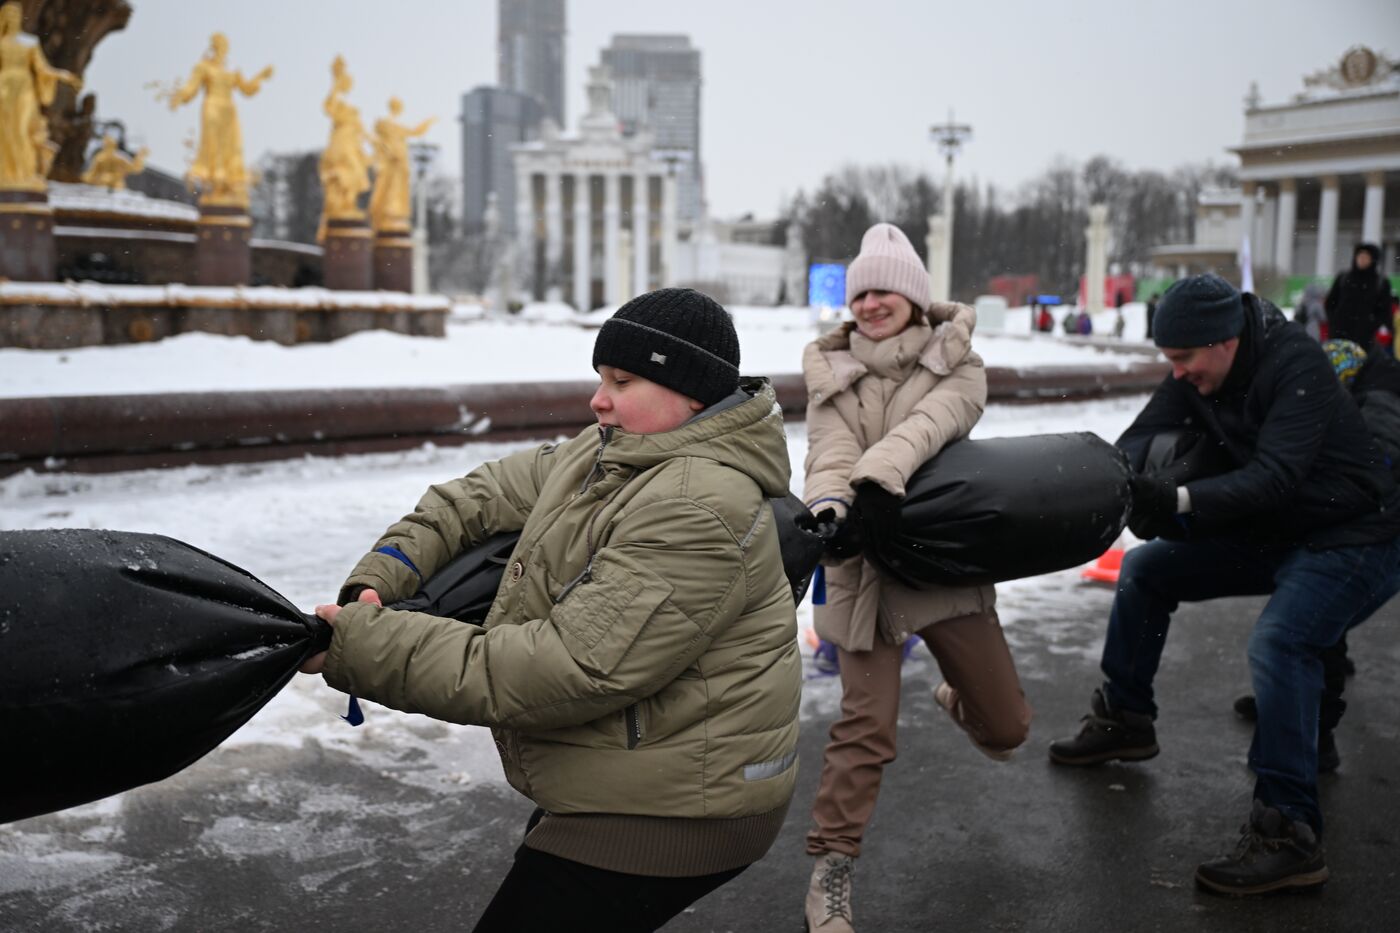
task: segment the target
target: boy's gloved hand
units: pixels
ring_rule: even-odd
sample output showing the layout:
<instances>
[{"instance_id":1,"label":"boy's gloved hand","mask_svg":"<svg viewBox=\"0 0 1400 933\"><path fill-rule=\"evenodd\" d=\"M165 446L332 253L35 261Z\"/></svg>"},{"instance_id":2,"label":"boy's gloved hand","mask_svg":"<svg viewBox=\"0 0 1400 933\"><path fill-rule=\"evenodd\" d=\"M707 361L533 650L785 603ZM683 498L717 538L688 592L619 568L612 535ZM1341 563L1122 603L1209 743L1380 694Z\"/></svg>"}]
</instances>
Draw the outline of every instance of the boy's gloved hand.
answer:
<instances>
[{"instance_id":1,"label":"boy's gloved hand","mask_svg":"<svg viewBox=\"0 0 1400 933\"><path fill-rule=\"evenodd\" d=\"M1176 482L1169 477L1150 472L1146 473L1135 473L1130 476L1131 504L1128 525L1132 533L1144 540L1162 536L1173 529L1177 506Z\"/></svg>"},{"instance_id":2,"label":"boy's gloved hand","mask_svg":"<svg viewBox=\"0 0 1400 933\"><path fill-rule=\"evenodd\" d=\"M895 535L898 531L901 520L902 499L889 492L875 482L864 482L857 486L855 499L851 512L859 518L869 540L878 540Z\"/></svg>"},{"instance_id":3,"label":"boy's gloved hand","mask_svg":"<svg viewBox=\"0 0 1400 933\"><path fill-rule=\"evenodd\" d=\"M863 536L858 522L850 520L846 517L838 518L834 509L828 508L816 513L815 520L825 539L824 546L824 557L834 560L843 560L859 554L863 547Z\"/></svg>"}]
</instances>

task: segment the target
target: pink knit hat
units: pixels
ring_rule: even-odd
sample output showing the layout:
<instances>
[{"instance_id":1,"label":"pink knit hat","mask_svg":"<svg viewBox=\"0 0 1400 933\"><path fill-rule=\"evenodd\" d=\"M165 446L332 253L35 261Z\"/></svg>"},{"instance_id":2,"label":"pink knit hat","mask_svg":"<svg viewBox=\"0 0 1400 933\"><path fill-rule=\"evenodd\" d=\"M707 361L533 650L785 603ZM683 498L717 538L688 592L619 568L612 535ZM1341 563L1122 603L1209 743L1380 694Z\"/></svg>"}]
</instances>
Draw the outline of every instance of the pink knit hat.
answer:
<instances>
[{"instance_id":1,"label":"pink knit hat","mask_svg":"<svg viewBox=\"0 0 1400 933\"><path fill-rule=\"evenodd\" d=\"M846 306L862 293L871 289L895 292L906 297L918 310L926 312L931 302L931 287L928 273L909 240L899 228L889 223L877 223L868 229L863 236L859 255L849 265L846 276Z\"/></svg>"}]
</instances>

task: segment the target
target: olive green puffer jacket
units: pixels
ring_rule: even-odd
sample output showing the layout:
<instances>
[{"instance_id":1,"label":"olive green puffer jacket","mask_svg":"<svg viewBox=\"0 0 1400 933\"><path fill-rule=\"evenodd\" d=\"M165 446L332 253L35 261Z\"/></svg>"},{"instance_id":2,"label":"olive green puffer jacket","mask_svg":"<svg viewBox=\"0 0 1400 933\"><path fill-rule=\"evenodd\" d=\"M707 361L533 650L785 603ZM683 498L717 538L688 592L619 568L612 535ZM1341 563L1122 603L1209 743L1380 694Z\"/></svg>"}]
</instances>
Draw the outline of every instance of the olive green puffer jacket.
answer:
<instances>
[{"instance_id":1,"label":"olive green puffer jacket","mask_svg":"<svg viewBox=\"0 0 1400 933\"><path fill-rule=\"evenodd\" d=\"M386 604L414 593L420 579L405 562L378 549L397 548L426 579L456 554L498 531L523 530L487 620L480 626L352 602L339 614L324 674L332 686L398 709L457 723L491 725L509 782L551 814L609 814L706 819L740 818L784 809L794 790L801 671L791 590L783 571L772 510L764 500L788 491L789 467L780 411L771 385L757 379L744 383L750 399L662 434L638 435L593 427L564 443L509 456L428 491L414 512L392 526L354 570L345 585L374 587Z\"/></svg>"}]
</instances>

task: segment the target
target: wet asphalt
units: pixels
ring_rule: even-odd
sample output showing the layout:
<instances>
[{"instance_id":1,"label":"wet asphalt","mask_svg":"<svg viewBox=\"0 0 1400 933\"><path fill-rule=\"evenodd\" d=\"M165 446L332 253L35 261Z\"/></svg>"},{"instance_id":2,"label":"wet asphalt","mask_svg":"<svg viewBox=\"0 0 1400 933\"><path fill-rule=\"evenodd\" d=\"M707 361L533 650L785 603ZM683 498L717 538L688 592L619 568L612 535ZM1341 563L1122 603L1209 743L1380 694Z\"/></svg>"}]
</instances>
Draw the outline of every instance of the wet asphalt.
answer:
<instances>
[{"instance_id":1,"label":"wet asphalt","mask_svg":"<svg viewBox=\"0 0 1400 933\"><path fill-rule=\"evenodd\" d=\"M1400 929L1400 604L1393 603L1350 637L1357 674L1349 683L1349 711L1338 733L1342 769L1321 783L1331 882L1312 893L1231 900L1196 890L1191 877L1197 862L1231 848L1249 806L1252 779L1244 764L1251 726L1235 718L1230 704L1249 684L1244 645L1261 599L1236 599L1183 607L1175 618L1158 682L1160 757L1144 763L1069 770L1048 764L1047 742L1074 730L1094 684L1110 592L1085 585L1068 598L1039 603L1021 596L1023 618L1008 632L1036 718L1029 743L1007 764L993 763L975 751L932 702L937 670L925 654L905 665L899 760L889 768L853 883L858 931L1383 931ZM402 779L417 766L409 755L393 769L373 768L312 741L295 748L256 745L221 749L172 779L126 794L115 811L77 818L42 817L0 828L0 852L10 877L0 877L1 931L391 931L469 931L506 870L532 805L507 789L488 784L456 789ZM798 790L780 840L765 859L667 925L666 931L798 931L810 862L801 847L829 716L804 719ZM307 801L329 801L321 814Z\"/></svg>"}]
</instances>

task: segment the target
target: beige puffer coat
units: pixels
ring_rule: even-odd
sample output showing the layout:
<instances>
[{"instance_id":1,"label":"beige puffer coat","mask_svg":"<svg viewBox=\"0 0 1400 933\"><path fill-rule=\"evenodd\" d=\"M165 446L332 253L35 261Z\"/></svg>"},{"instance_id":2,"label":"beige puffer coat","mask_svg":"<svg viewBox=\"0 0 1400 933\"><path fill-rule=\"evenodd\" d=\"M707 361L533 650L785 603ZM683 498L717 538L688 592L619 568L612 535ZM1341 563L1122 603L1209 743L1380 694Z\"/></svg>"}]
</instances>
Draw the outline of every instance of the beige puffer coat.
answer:
<instances>
[{"instance_id":1,"label":"beige puffer coat","mask_svg":"<svg viewBox=\"0 0 1400 933\"><path fill-rule=\"evenodd\" d=\"M861 336L850 323L806 346L802 365L808 394L807 424L809 444L803 499L817 512L835 500L838 511L854 500L854 486L869 480L902 497L910 474L950 442L965 437L980 418L988 395L983 361L970 348L976 313L965 304L933 303L926 319L879 343ZM851 651L871 650L877 633L895 643L931 623L993 608L996 594L992 586L909 588L860 557L826 566L826 604L814 607L815 630L822 638Z\"/></svg>"}]
</instances>

